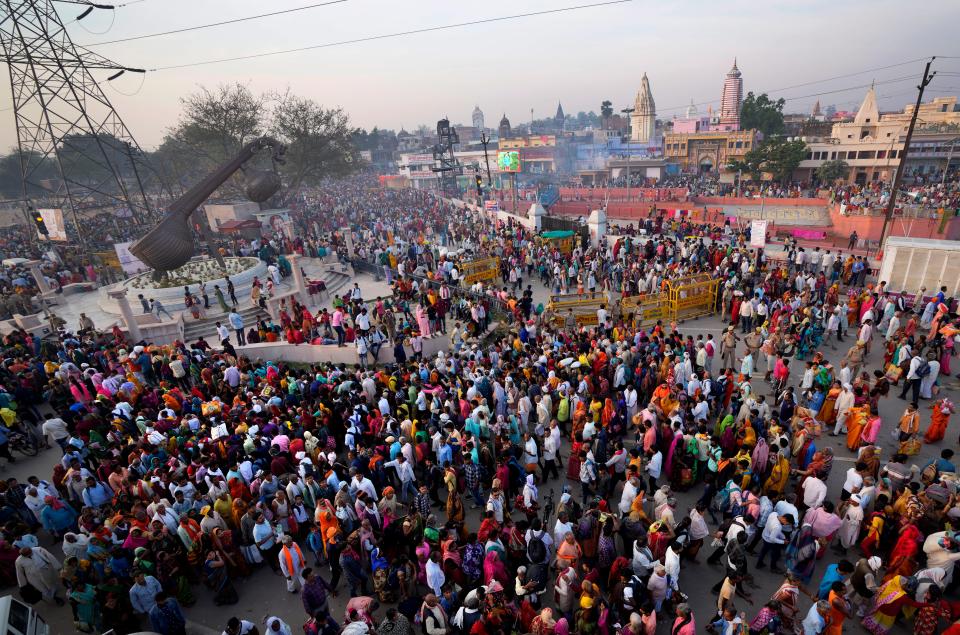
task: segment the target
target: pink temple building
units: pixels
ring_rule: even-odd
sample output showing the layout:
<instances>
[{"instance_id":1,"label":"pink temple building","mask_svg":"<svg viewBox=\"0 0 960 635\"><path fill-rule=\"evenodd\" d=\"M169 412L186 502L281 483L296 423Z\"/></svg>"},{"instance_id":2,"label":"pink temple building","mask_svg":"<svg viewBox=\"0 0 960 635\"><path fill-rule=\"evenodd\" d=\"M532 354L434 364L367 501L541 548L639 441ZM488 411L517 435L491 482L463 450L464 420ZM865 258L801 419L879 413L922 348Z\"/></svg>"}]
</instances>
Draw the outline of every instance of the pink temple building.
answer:
<instances>
[{"instance_id":1,"label":"pink temple building","mask_svg":"<svg viewBox=\"0 0 960 635\"><path fill-rule=\"evenodd\" d=\"M723 87L721 102L719 122L715 129L725 131L736 131L740 129L740 108L743 96L743 84L742 75L734 59L734 64L726 75Z\"/></svg>"}]
</instances>

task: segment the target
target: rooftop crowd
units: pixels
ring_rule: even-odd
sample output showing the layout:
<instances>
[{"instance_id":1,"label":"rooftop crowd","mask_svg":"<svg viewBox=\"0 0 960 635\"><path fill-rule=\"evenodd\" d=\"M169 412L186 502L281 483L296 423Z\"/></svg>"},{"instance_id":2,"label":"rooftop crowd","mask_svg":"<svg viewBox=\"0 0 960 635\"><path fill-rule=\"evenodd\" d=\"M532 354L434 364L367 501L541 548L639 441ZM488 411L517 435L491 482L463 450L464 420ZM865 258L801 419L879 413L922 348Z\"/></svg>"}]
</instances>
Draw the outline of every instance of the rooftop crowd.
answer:
<instances>
[{"instance_id":1,"label":"rooftop crowd","mask_svg":"<svg viewBox=\"0 0 960 635\"><path fill-rule=\"evenodd\" d=\"M943 444L954 405L944 397L958 330L953 300L934 290L898 295L870 282L863 260L791 248L783 261L747 249L749 234L732 227L710 230L675 219L650 219L648 240L626 238L601 251L576 243L568 252L527 231L456 208L423 192L382 190L356 178L331 184L295 202L296 238L270 238L279 253L347 252L346 227L358 260L376 264L393 284L393 297L374 301L357 285L328 312L289 306L283 335L346 343L351 328L359 364L292 366L238 356L229 340L157 346L111 334L61 332L57 339L39 340L19 331L6 337L0 375L0 457L10 458L7 437L13 430L35 435L62 455L51 473L0 482L0 580L40 608L67 603L79 631L182 633L199 594L227 608L254 594L299 593L304 612L296 624L270 614L259 625L223 612L228 635L365 633L611 635L722 633L841 633L845 624L885 635L900 618L918 635L960 632L960 606L949 600L960 543L950 527L960 515L952 451L911 470L909 457L923 444ZM711 332L699 323L634 325L614 306L600 306L592 328L535 306L533 285L572 295L605 291L654 296L670 281L695 272L720 280L715 308L724 330ZM499 256L498 278L464 289L458 272L465 259ZM753 595L755 571L766 568L784 577L770 598ZM269 568L280 578L272 588L243 584L256 570ZM688 597L712 592L716 610L694 614ZM422 340L447 337L449 345L432 357L423 353ZM903 416L882 421L879 405L902 400ZM376 344L393 346L396 362L377 363ZM881 458L880 444L894 434L900 451ZM331 609L336 594L350 595L345 612ZM842 489L826 484L835 470L845 470Z\"/></svg>"}]
</instances>

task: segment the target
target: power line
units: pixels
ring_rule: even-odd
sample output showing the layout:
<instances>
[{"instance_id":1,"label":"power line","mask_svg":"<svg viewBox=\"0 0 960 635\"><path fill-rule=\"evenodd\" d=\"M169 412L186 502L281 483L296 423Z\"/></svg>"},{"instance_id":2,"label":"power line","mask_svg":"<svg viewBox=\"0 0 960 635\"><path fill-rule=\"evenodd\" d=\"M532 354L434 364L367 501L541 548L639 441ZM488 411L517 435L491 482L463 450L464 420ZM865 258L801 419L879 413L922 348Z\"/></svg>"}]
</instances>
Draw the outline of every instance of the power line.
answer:
<instances>
[{"instance_id":1,"label":"power line","mask_svg":"<svg viewBox=\"0 0 960 635\"><path fill-rule=\"evenodd\" d=\"M506 21L529 17L568 12L585 9L629 3L634 0L608 0L606 1L572 6L496 17L422 28L399 32L364 37L282 50L265 52L227 58L222 58L190 63L151 68L151 71L170 70L235 61L239 61L339 46L400 37L411 35Z\"/></svg>"},{"instance_id":2,"label":"power line","mask_svg":"<svg viewBox=\"0 0 960 635\"><path fill-rule=\"evenodd\" d=\"M791 97L784 97L784 101L790 101L836 93L843 92L860 88L866 88L872 85L881 85L906 81L914 79L916 77L913 75L878 81L862 85L845 87L845 88ZM682 106L659 109L658 107L658 112L669 112L688 108L690 104ZM708 105L716 103L721 100L715 99L707 101L695 103L694 106ZM759 94L780 92L789 88L783 88L781 89L759 91ZM831 78L815 82L811 82L803 85L807 85L829 81L836 78ZM871 72L870 70L859 73L854 73L847 76L851 76Z\"/></svg>"},{"instance_id":3,"label":"power line","mask_svg":"<svg viewBox=\"0 0 960 635\"><path fill-rule=\"evenodd\" d=\"M349 0L330 0L325 2L261 14L190 27L186 27L167 31L124 38L87 45L88 47L105 45L157 37L174 34L199 30L214 27L242 22L279 15L292 13L315 8L344 3Z\"/></svg>"}]
</instances>

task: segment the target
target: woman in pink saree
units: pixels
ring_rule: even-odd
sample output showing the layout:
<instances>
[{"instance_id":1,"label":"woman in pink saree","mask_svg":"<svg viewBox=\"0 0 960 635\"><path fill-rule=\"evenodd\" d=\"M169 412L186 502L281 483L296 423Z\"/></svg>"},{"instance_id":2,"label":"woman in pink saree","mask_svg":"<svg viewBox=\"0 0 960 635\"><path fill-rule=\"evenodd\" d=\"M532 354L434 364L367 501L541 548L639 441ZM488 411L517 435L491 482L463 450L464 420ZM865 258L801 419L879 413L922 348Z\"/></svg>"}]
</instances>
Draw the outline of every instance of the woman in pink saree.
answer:
<instances>
[{"instance_id":1,"label":"woman in pink saree","mask_svg":"<svg viewBox=\"0 0 960 635\"><path fill-rule=\"evenodd\" d=\"M505 566L497 550L491 550L486 553L483 567L484 573L484 583L488 585L494 580L498 581L505 588L509 581L509 577Z\"/></svg>"},{"instance_id":2,"label":"woman in pink saree","mask_svg":"<svg viewBox=\"0 0 960 635\"><path fill-rule=\"evenodd\" d=\"M869 418L861 433L861 441L863 445L875 445L881 426L881 417L872 414Z\"/></svg>"}]
</instances>

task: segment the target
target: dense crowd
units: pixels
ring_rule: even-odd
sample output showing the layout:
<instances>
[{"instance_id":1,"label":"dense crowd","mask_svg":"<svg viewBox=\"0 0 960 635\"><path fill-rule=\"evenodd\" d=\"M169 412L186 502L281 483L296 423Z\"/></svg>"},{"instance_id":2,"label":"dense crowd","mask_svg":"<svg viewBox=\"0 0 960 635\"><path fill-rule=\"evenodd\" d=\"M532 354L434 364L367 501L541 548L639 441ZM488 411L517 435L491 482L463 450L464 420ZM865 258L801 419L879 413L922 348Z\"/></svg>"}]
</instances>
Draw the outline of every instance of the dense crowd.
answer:
<instances>
[{"instance_id":1,"label":"dense crowd","mask_svg":"<svg viewBox=\"0 0 960 635\"><path fill-rule=\"evenodd\" d=\"M181 633L199 592L228 607L253 590L241 583L259 568L273 570L285 583L256 593L299 593L306 633L477 635L517 632L541 635L650 635L663 623L669 633L838 633L855 621L879 635L904 618L918 635L960 632L958 605L948 600L960 543L951 529L960 513L952 451L912 471L909 461L921 443L942 443L954 405L939 392L951 369L957 331L953 300L941 290L904 295L867 282L863 261L792 247L785 260L769 260L748 247L749 234L731 227L691 238L678 219L653 221L647 239L628 238L601 250L574 243L567 249L514 226L493 222L417 192L381 190L357 179L333 184L302 198L294 213L303 233L265 241L281 253L332 249L378 265L394 284L393 297L375 302L357 285L330 311L291 310L286 336L300 330L344 344L350 327L360 363L292 366L237 356L226 331L222 347L202 341L159 346L89 332L40 341L20 331L5 338L0 377L0 457L10 431L37 435L63 453L50 475L1 482L0 578L29 602L68 603L77 629ZM698 324L633 324L612 305L600 307L592 328L533 305L532 280L561 293L619 292L650 297L669 281L697 272L719 280L716 308L725 326L719 336L698 334ZM223 620L228 635L299 632L301 626L269 614L260 626L236 617ZM458 269L465 259L499 257L498 280L463 287ZM785 577L771 598L751 596L753 571L767 567ZM826 486L837 458L829 435L844 435L840 453L850 460L840 492ZM397 360L384 365L357 343L381 331ZM715 580L716 612L694 615L687 596L704 593ZM878 406L898 393L906 406L899 420L881 421ZM883 461L878 439L893 432L900 451ZM436 355L423 354L422 339L450 338ZM350 595L345 613L330 610L337 593ZM837 367L822 352L845 349ZM685 490L697 498L688 508L677 503ZM61 544L63 559L42 545Z\"/></svg>"}]
</instances>

